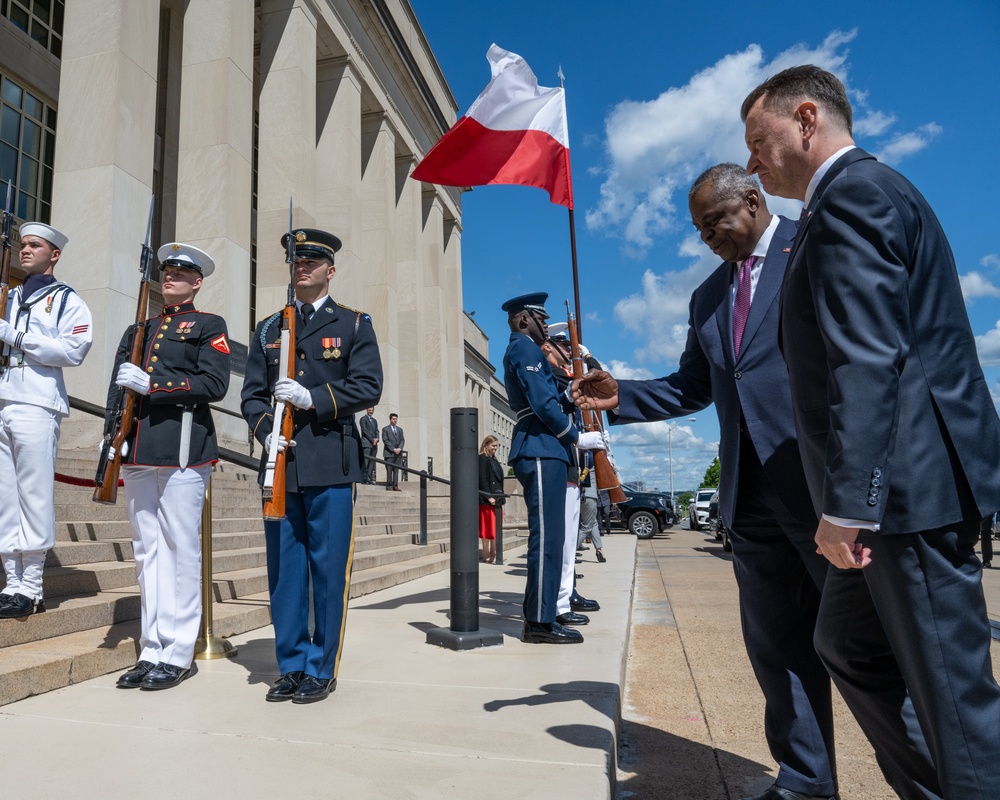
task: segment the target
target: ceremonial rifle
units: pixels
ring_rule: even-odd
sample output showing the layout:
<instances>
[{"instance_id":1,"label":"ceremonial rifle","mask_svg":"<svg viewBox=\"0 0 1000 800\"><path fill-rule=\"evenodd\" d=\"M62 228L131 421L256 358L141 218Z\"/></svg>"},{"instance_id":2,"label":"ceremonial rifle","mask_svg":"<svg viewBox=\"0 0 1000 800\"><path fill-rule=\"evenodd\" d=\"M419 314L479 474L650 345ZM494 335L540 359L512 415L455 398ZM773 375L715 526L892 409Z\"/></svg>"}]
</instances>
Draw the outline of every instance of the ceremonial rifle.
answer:
<instances>
[{"instance_id":1,"label":"ceremonial rifle","mask_svg":"<svg viewBox=\"0 0 1000 800\"><path fill-rule=\"evenodd\" d=\"M0 315L6 317L8 303L12 245L11 241L14 217L12 210L12 183L8 181L6 200L3 212L1 232L3 242L2 247L2 267L0 267Z\"/></svg>"},{"instance_id":2,"label":"ceremonial rifle","mask_svg":"<svg viewBox=\"0 0 1000 800\"><path fill-rule=\"evenodd\" d=\"M610 502L615 503L623 502L627 499L622 489L617 475L605 450L594 450L593 454L597 488L608 491ZM568 329L571 346L571 356L574 380L580 380L584 374L582 353L574 315L569 310L569 304L567 300ZM581 409L585 431L603 431L602 421L598 412Z\"/></svg>"},{"instance_id":3,"label":"ceremonial rifle","mask_svg":"<svg viewBox=\"0 0 1000 800\"><path fill-rule=\"evenodd\" d=\"M116 504L122 456L122 447L134 424L136 393L124 387L118 387L110 413L106 418L98 465L95 477L95 489L92 500L104 504ZM129 361L141 367L145 344L145 327L147 319L150 283L153 260L153 251L150 245L154 201L151 197L146 236L141 251L139 267L141 278L135 320L130 332L131 343Z\"/></svg>"},{"instance_id":4,"label":"ceremonial rifle","mask_svg":"<svg viewBox=\"0 0 1000 800\"><path fill-rule=\"evenodd\" d=\"M294 431L293 408L286 402L276 400L273 413L273 424L270 444L265 465L263 488L263 519L268 520L280 520L286 516L286 483L287 447L292 443ZM283 372L286 377L294 379L295 375L294 359L296 332L296 311L294 286L296 257L295 252L296 239L293 231L292 202L290 197L289 214L289 228L286 240L286 262L289 266L289 280L286 303L282 313L280 340L279 375ZM279 452L279 435L287 442L286 448Z\"/></svg>"}]
</instances>

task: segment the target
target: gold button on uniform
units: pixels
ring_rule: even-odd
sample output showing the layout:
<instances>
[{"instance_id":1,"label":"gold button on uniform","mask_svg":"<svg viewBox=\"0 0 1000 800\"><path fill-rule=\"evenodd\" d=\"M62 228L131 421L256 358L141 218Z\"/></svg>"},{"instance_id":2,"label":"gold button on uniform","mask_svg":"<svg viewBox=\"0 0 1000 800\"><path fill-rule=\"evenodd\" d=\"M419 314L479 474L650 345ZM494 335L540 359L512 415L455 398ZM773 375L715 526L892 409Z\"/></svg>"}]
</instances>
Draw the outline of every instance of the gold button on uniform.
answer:
<instances>
[{"instance_id":1,"label":"gold button on uniform","mask_svg":"<svg viewBox=\"0 0 1000 800\"><path fill-rule=\"evenodd\" d=\"M299 359L302 360L306 359L305 358L305 354L304 353L300 353L299 355Z\"/></svg>"},{"instance_id":2,"label":"gold button on uniform","mask_svg":"<svg viewBox=\"0 0 1000 800\"><path fill-rule=\"evenodd\" d=\"M158 356L152 356L151 361L153 362L157 362L158 360Z\"/></svg>"},{"instance_id":3,"label":"gold button on uniform","mask_svg":"<svg viewBox=\"0 0 1000 800\"><path fill-rule=\"evenodd\" d=\"M300 377L304 375L304 371L299 371L298 374Z\"/></svg>"},{"instance_id":4,"label":"gold button on uniform","mask_svg":"<svg viewBox=\"0 0 1000 800\"><path fill-rule=\"evenodd\" d=\"M151 373L155 370L154 369L153 367L148 367L146 371L148 372L146 373Z\"/></svg>"},{"instance_id":5,"label":"gold button on uniform","mask_svg":"<svg viewBox=\"0 0 1000 800\"><path fill-rule=\"evenodd\" d=\"M172 321L172 317L168 316L164 318L164 322L166 323L170 323Z\"/></svg>"},{"instance_id":6,"label":"gold button on uniform","mask_svg":"<svg viewBox=\"0 0 1000 800\"><path fill-rule=\"evenodd\" d=\"M161 332L159 335L158 333L156 339L161 339L163 338L163 334Z\"/></svg>"},{"instance_id":7,"label":"gold button on uniform","mask_svg":"<svg viewBox=\"0 0 1000 800\"><path fill-rule=\"evenodd\" d=\"M156 344L154 344L153 348L154 350L158 350L160 346L158 343Z\"/></svg>"},{"instance_id":8,"label":"gold button on uniform","mask_svg":"<svg viewBox=\"0 0 1000 800\"><path fill-rule=\"evenodd\" d=\"M167 330L168 328L168 326L166 325L162 325L161 328L161 330Z\"/></svg>"},{"instance_id":9,"label":"gold button on uniform","mask_svg":"<svg viewBox=\"0 0 1000 800\"><path fill-rule=\"evenodd\" d=\"M168 382L167 385L168 388L173 386L172 382Z\"/></svg>"}]
</instances>

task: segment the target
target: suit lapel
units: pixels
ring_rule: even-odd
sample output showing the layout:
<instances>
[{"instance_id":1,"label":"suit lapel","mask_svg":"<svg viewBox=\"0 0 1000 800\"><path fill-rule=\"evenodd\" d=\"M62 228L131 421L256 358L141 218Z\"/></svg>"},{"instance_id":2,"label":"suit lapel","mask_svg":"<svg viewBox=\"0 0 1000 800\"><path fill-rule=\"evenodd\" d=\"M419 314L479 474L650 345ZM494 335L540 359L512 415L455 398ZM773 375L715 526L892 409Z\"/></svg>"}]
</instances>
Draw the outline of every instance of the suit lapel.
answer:
<instances>
[{"instance_id":1,"label":"suit lapel","mask_svg":"<svg viewBox=\"0 0 1000 800\"><path fill-rule=\"evenodd\" d=\"M736 359L738 363L763 321L780 288L795 234L795 223L789 220L779 218L779 223L768 248L755 291L741 345L741 350Z\"/></svg>"},{"instance_id":2,"label":"suit lapel","mask_svg":"<svg viewBox=\"0 0 1000 800\"><path fill-rule=\"evenodd\" d=\"M732 318L733 312L732 291L736 273L736 268L733 262L724 262L727 269L722 271L716 285L716 307L715 316L724 350L731 363L735 363L735 357L733 351L733 339Z\"/></svg>"}]
</instances>

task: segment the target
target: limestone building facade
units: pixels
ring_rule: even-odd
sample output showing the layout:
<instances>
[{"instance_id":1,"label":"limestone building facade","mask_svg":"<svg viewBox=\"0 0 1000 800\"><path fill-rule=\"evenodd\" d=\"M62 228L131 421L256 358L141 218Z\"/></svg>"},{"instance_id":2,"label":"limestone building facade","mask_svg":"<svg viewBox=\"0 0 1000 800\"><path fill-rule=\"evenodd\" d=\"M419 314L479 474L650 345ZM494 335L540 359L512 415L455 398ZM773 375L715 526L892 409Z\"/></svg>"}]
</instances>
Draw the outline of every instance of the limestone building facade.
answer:
<instances>
[{"instance_id":1,"label":"limestone building facade","mask_svg":"<svg viewBox=\"0 0 1000 800\"><path fill-rule=\"evenodd\" d=\"M67 371L68 390L75 397L103 406L115 346L135 312L139 248L153 198L153 245L182 240L208 251L219 265L198 296L198 307L225 316L233 343L234 373L224 412L215 416L228 445L246 444L246 427L237 416L244 361L254 325L284 304L288 279L280 237L288 229L290 197L295 225L327 229L344 240L331 293L338 302L371 314L379 339L385 372L385 390L376 414L384 425L393 411L406 432L410 466L423 467L431 456L440 475L448 468L450 407L477 404L497 390L485 345L470 357L462 305L461 190L418 183L408 177L415 165L456 119L457 105L408 0L0 0L0 76L3 92L0 180L16 183L18 218L48 221L71 238L57 272L85 298L95 317L95 343L84 368ZM481 428L494 425L493 411L482 407Z\"/></svg>"}]
</instances>

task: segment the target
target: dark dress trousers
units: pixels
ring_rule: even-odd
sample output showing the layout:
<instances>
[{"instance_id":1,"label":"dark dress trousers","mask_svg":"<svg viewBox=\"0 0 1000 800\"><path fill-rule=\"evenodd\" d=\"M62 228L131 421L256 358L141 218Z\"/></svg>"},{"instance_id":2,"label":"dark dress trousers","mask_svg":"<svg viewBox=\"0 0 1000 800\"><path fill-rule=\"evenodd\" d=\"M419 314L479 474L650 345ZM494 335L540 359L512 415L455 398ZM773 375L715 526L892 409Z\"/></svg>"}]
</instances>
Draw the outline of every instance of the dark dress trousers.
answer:
<instances>
[{"instance_id":1,"label":"dark dress trousers","mask_svg":"<svg viewBox=\"0 0 1000 800\"><path fill-rule=\"evenodd\" d=\"M504 380L510 406L516 417L508 463L512 466L523 491L528 514L529 540L527 558L527 579L523 609L525 621L551 623L555 622L566 528L565 513L567 470L573 460L572 451L579 434L568 415L574 407L558 394L551 369L539 346L528 335L512 332L504 359Z\"/></svg>"},{"instance_id":2,"label":"dark dress trousers","mask_svg":"<svg viewBox=\"0 0 1000 800\"><path fill-rule=\"evenodd\" d=\"M738 355L733 352L733 285L739 265L725 262L692 294L687 342L676 373L653 381L619 381L619 410L610 416L612 424L660 420L688 415L715 403L720 425L720 515L731 534L745 645L766 702L765 733L771 753L779 765L778 786L807 795L830 796L836 791L830 680L813 646L814 627L827 565L813 543L817 520L805 483L796 440L786 368L777 346L780 289L796 227L794 222L780 217L762 266Z\"/></svg>"},{"instance_id":3,"label":"dark dress trousers","mask_svg":"<svg viewBox=\"0 0 1000 800\"><path fill-rule=\"evenodd\" d=\"M379 437L379 430L377 421L374 416L365 413L360 416L360 426L362 441L362 451L364 457L377 457L377 441ZM365 481L369 483L374 483L376 479L376 464L374 460L363 462L366 475Z\"/></svg>"},{"instance_id":4,"label":"dark dress trousers","mask_svg":"<svg viewBox=\"0 0 1000 800\"><path fill-rule=\"evenodd\" d=\"M877 532L863 529L858 539L871 549L872 563L862 570L830 570L817 625L816 646L841 692L872 744L887 781L901 797L1000 798L1000 689L992 677L989 627L975 547L980 519L1000 506L1000 423L980 366L950 246L929 204L906 179L858 148L841 155L817 186L792 251L782 297L781 342L789 370L794 415L810 493L818 512L880 526Z\"/></svg>"},{"instance_id":5,"label":"dark dress trousers","mask_svg":"<svg viewBox=\"0 0 1000 800\"><path fill-rule=\"evenodd\" d=\"M382 430L383 458L388 463L386 467L387 473L387 487L398 488L399 472L398 465L402 465L402 451L405 447L405 439L403 429L397 425L387 425ZM397 448L401 450L397 455L392 451Z\"/></svg>"},{"instance_id":6,"label":"dark dress trousers","mask_svg":"<svg viewBox=\"0 0 1000 800\"><path fill-rule=\"evenodd\" d=\"M353 415L378 403L382 388L382 366L372 322L366 314L339 305L328 298L314 313L305 329L298 332L295 350L296 380L310 391L314 408L294 410L294 446L287 450L286 487L286 518L265 523L269 588L277 657L281 674L299 671L323 680L337 677L346 619L354 545L354 484L365 479L360 437ZM279 377L280 313L259 324L251 339L242 396L242 412L256 438L262 445L274 426L271 388ZM310 579L315 622L313 636L309 636ZM267 452L262 453L260 477L262 482Z\"/></svg>"}]
</instances>

